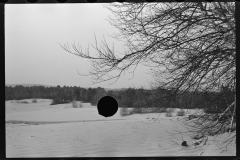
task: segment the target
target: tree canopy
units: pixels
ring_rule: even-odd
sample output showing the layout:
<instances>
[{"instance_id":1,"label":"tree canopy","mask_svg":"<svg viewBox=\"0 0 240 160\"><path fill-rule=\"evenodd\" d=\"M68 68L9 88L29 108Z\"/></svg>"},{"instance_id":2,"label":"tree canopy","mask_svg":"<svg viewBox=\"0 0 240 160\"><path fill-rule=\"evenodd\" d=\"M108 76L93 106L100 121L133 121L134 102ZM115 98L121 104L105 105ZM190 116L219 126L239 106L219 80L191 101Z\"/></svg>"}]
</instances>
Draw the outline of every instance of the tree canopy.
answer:
<instances>
[{"instance_id":1,"label":"tree canopy","mask_svg":"<svg viewBox=\"0 0 240 160\"><path fill-rule=\"evenodd\" d=\"M83 53L81 47L74 44L72 46L73 52L68 45L61 45L65 50L80 57L90 59L92 63L92 67L88 75L94 76L94 83L116 79L117 80L126 70L135 70L139 63L150 67L156 87L163 86L166 88L174 88L178 91L191 90L219 90L223 85L235 90L236 84L236 50L235 37L236 33L235 20L235 3L231 2L216 2L212 3L194 2L188 2L184 3L115 3L104 6L112 12L114 16L109 18L109 23L119 29L120 33L115 35L115 38L124 42L125 51L119 55L115 53L114 48L109 46L104 39L99 47L97 40L93 46L98 54L94 57L90 55L89 48ZM113 71L119 71L114 75Z\"/></svg>"}]
</instances>

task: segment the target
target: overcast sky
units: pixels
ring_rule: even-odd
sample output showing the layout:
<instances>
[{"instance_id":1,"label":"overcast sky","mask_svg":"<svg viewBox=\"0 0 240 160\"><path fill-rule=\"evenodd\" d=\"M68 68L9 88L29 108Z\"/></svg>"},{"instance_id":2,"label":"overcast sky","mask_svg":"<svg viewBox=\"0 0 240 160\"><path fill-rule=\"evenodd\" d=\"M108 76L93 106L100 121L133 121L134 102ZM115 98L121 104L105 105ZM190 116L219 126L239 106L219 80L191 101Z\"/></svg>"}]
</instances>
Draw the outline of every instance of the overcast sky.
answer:
<instances>
[{"instance_id":1,"label":"overcast sky","mask_svg":"<svg viewBox=\"0 0 240 160\"><path fill-rule=\"evenodd\" d=\"M90 77L83 77L78 75L77 70L78 69L80 73L88 73L88 69L90 69L90 65L89 61L73 55L63 50L58 43L63 44L77 42L81 45L83 49L86 48L89 42L94 44L94 32L99 41L102 40L104 35L106 40L111 46L114 41L115 51L122 51L122 44L108 36L119 31L108 23L107 18L112 14L108 9L104 8L102 4L19 4L6 4L5 9L5 84L36 84L68 86L92 87L119 88L133 86L137 87L142 86L148 87L151 76L145 73L149 70L143 66L139 66L132 79L132 74L124 74L116 83L109 85L112 82L108 82L92 85Z\"/></svg>"}]
</instances>

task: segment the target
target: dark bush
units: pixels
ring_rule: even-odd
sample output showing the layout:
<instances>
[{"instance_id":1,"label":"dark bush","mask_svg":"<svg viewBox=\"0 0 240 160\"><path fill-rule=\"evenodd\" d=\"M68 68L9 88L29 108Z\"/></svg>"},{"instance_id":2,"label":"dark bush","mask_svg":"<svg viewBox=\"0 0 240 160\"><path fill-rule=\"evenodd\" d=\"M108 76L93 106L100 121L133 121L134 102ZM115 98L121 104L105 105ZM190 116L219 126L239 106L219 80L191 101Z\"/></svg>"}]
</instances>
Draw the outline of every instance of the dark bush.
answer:
<instances>
[{"instance_id":1,"label":"dark bush","mask_svg":"<svg viewBox=\"0 0 240 160\"><path fill-rule=\"evenodd\" d=\"M215 109L208 108L204 110L205 113L210 114L222 113L222 111Z\"/></svg>"},{"instance_id":2,"label":"dark bush","mask_svg":"<svg viewBox=\"0 0 240 160\"><path fill-rule=\"evenodd\" d=\"M193 119L198 118L201 116L199 115L189 115L188 118L189 120Z\"/></svg>"},{"instance_id":3,"label":"dark bush","mask_svg":"<svg viewBox=\"0 0 240 160\"><path fill-rule=\"evenodd\" d=\"M78 106L77 101L72 101L72 107L74 108L78 108Z\"/></svg>"},{"instance_id":4,"label":"dark bush","mask_svg":"<svg viewBox=\"0 0 240 160\"><path fill-rule=\"evenodd\" d=\"M133 112L127 108L120 108L120 115L123 116L127 116L133 114Z\"/></svg>"},{"instance_id":5,"label":"dark bush","mask_svg":"<svg viewBox=\"0 0 240 160\"><path fill-rule=\"evenodd\" d=\"M175 110L172 108L168 108L166 111L166 115L164 116L168 117L172 117L172 112Z\"/></svg>"},{"instance_id":6,"label":"dark bush","mask_svg":"<svg viewBox=\"0 0 240 160\"><path fill-rule=\"evenodd\" d=\"M181 110L177 112L177 116L185 116L185 114L184 110Z\"/></svg>"},{"instance_id":7,"label":"dark bush","mask_svg":"<svg viewBox=\"0 0 240 160\"><path fill-rule=\"evenodd\" d=\"M59 98L55 99L53 99L51 104L49 105L54 105L61 104L70 103L71 101L70 100L66 100Z\"/></svg>"}]
</instances>

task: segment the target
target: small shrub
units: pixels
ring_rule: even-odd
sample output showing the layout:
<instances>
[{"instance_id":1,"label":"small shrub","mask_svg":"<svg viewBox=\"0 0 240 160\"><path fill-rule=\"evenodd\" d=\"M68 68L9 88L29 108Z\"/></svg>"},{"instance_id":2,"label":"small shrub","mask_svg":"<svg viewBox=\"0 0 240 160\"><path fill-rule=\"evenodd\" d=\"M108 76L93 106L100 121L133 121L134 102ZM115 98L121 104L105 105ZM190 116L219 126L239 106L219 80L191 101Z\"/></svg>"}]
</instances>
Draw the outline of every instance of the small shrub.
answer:
<instances>
[{"instance_id":1,"label":"small shrub","mask_svg":"<svg viewBox=\"0 0 240 160\"><path fill-rule=\"evenodd\" d=\"M51 104L49 105L54 105L59 104L59 100L57 99L53 99Z\"/></svg>"},{"instance_id":2,"label":"small shrub","mask_svg":"<svg viewBox=\"0 0 240 160\"><path fill-rule=\"evenodd\" d=\"M134 112L130 109L128 109L129 115L132 115L133 113Z\"/></svg>"},{"instance_id":3,"label":"small shrub","mask_svg":"<svg viewBox=\"0 0 240 160\"><path fill-rule=\"evenodd\" d=\"M215 109L217 108L209 107L211 108L205 108L204 111L205 113L210 114L222 113L223 112L219 109Z\"/></svg>"},{"instance_id":4,"label":"small shrub","mask_svg":"<svg viewBox=\"0 0 240 160\"><path fill-rule=\"evenodd\" d=\"M166 114L166 117L172 117L172 113L170 112L166 112L165 116Z\"/></svg>"},{"instance_id":5,"label":"small shrub","mask_svg":"<svg viewBox=\"0 0 240 160\"><path fill-rule=\"evenodd\" d=\"M83 106L82 102L80 102L79 107L82 108L83 108Z\"/></svg>"},{"instance_id":6,"label":"small shrub","mask_svg":"<svg viewBox=\"0 0 240 160\"><path fill-rule=\"evenodd\" d=\"M73 101L72 104L73 109L74 108L78 108L78 106L77 101Z\"/></svg>"},{"instance_id":7,"label":"small shrub","mask_svg":"<svg viewBox=\"0 0 240 160\"><path fill-rule=\"evenodd\" d=\"M140 114L138 113L142 114L142 108L133 108L132 113L135 114Z\"/></svg>"},{"instance_id":8,"label":"small shrub","mask_svg":"<svg viewBox=\"0 0 240 160\"><path fill-rule=\"evenodd\" d=\"M32 102L33 103L37 103L37 99L33 99Z\"/></svg>"},{"instance_id":9,"label":"small shrub","mask_svg":"<svg viewBox=\"0 0 240 160\"><path fill-rule=\"evenodd\" d=\"M138 114L141 113L139 114L154 113L163 113L167 111L167 109L166 108L162 108L153 107L149 108L133 108L133 110L128 111L133 114Z\"/></svg>"},{"instance_id":10,"label":"small shrub","mask_svg":"<svg viewBox=\"0 0 240 160\"><path fill-rule=\"evenodd\" d=\"M129 115L129 111L128 108L120 108L120 114L121 116L125 116Z\"/></svg>"},{"instance_id":11,"label":"small shrub","mask_svg":"<svg viewBox=\"0 0 240 160\"><path fill-rule=\"evenodd\" d=\"M92 106L96 106L97 104L97 102L90 102L90 103Z\"/></svg>"},{"instance_id":12,"label":"small shrub","mask_svg":"<svg viewBox=\"0 0 240 160\"><path fill-rule=\"evenodd\" d=\"M166 117L172 117L172 112L175 110L173 108L169 108L167 109L166 110Z\"/></svg>"},{"instance_id":13,"label":"small shrub","mask_svg":"<svg viewBox=\"0 0 240 160\"><path fill-rule=\"evenodd\" d=\"M177 116L185 116L185 114L184 110L181 110L177 112Z\"/></svg>"},{"instance_id":14,"label":"small shrub","mask_svg":"<svg viewBox=\"0 0 240 160\"><path fill-rule=\"evenodd\" d=\"M234 128L227 128L226 127L225 132L232 132L236 131L236 127L232 127Z\"/></svg>"}]
</instances>

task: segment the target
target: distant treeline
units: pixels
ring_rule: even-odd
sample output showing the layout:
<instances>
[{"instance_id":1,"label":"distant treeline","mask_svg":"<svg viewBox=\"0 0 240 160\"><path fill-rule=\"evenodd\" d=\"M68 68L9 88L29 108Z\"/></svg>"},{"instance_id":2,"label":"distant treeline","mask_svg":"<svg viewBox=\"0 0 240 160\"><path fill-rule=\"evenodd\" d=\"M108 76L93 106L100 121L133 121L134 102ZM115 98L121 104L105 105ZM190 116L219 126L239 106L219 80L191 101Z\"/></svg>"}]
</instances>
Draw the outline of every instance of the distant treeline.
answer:
<instances>
[{"instance_id":1,"label":"distant treeline","mask_svg":"<svg viewBox=\"0 0 240 160\"><path fill-rule=\"evenodd\" d=\"M67 103L74 100L79 101L88 102L93 104L96 105L97 101L103 96L105 96L107 92L106 93L105 89L100 87L96 88L90 88L86 89L81 87L75 87L77 86L71 87L66 86L60 87L59 85L55 87L34 86L29 87L25 87L21 85L18 85L14 87L9 87L5 86L5 100L17 100L34 98L53 99L54 103L54 104Z\"/></svg>"},{"instance_id":2,"label":"distant treeline","mask_svg":"<svg viewBox=\"0 0 240 160\"><path fill-rule=\"evenodd\" d=\"M159 88L152 90L130 88L123 90L115 90L105 91L105 89L100 87L96 88L88 88L88 89L80 87L69 87L65 86L61 87L59 85L56 87L50 87L38 86L24 87L20 85L13 87L9 87L5 86L5 100L17 100L34 98L53 99L55 103L54 104L64 103L68 103L73 100L82 101L87 103L91 103L92 105L96 105L99 99L104 96L108 95L113 97L117 100L120 107L133 108L148 108L152 107L163 108L187 108L191 109L196 108L211 108L219 110L223 110L225 108L233 102L235 93L227 88L223 88L220 92L184 92L180 94L175 95L173 91L165 89Z\"/></svg>"}]
</instances>

